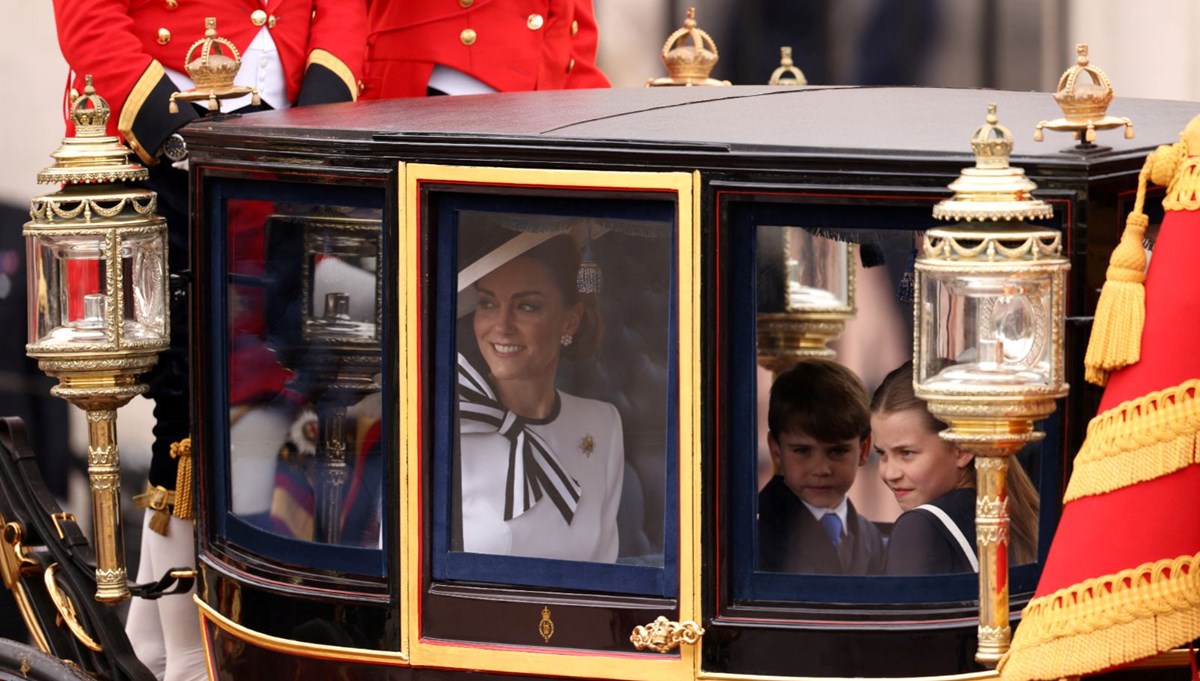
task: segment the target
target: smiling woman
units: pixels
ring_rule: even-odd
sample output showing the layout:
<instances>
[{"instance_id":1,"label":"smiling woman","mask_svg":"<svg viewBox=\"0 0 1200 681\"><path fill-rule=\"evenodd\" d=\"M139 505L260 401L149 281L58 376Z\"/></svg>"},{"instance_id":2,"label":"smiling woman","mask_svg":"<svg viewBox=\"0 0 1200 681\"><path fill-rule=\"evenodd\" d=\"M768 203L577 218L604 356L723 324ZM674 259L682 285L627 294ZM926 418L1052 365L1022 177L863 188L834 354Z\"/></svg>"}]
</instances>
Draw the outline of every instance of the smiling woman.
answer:
<instances>
[{"instance_id":1,"label":"smiling woman","mask_svg":"<svg viewBox=\"0 0 1200 681\"><path fill-rule=\"evenodd\" d=\"M625 462L622 423L616 408L610 403L571 395L555 387L561 356L580 359L593 353L602 333L595 295L580 284L580 254L571 236L560 233L485 272L474 284L473 341L484 365L474 366L463 346L470 339L459 339L460 495L461 549L466 552L614 563L618 554L618 514Z\"/></svg>"}]
</instances>

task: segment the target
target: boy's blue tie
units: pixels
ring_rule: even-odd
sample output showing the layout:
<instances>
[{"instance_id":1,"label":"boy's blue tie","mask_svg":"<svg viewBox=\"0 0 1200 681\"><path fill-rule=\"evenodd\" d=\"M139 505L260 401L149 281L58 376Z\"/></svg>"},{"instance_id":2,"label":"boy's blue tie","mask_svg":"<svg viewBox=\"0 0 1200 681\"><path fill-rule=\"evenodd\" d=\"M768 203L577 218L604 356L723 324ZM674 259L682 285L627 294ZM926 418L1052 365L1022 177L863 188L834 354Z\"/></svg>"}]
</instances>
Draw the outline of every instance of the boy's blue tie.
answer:
<instances>
[{"instance_id":1,"label":"boy's blue tie","mask_svg":"<svg viewBox=\"0 0 1200 681\"><path fill-rule=\"evenodd\" d=\"M842 531L842 522L837 514L831 512L822 516L819 521L835 549L839 548Z\"/></svg>"}]
</instances>

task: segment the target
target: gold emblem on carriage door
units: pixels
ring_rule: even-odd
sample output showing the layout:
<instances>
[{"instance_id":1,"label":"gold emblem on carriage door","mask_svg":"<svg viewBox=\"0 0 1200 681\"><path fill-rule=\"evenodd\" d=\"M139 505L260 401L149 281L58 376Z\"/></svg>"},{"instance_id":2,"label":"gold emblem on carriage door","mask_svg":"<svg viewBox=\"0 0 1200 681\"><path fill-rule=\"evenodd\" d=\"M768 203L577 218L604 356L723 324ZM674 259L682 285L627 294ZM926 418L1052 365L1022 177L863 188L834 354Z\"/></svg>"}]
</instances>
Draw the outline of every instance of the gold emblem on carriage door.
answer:
<instances>
[{"instance_id":1,"label":"gold emblem on carriage door","mask_svg":"<svg viewBox=\"0 0 1200 681\"><path fill-rule=\"evenodd\" d=\"M555 631L555 626L551 619L551 612L548 606L543 608L541 619L538 626L538 630L546 643L549 642Z\"/></svg>"}]
</instances>

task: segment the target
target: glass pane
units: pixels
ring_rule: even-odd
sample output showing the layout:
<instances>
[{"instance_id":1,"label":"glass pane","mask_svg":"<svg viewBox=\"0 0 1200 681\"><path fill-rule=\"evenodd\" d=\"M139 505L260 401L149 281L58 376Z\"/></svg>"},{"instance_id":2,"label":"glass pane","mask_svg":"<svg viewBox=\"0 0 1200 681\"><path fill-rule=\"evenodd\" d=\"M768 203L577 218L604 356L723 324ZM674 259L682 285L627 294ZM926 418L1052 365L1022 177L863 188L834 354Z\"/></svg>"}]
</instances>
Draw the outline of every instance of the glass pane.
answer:
<instances>
[{"instance_id":1,"label":"glass pane","mask_svg":"<svg viewBox=\"0 0 1200 681\"><path fill-rule=\"evenodd\" d=\"M132 341L152 341L165 339L166 293L162 285L166 283L165 266L165 236L144 235L127 237L122 244L123 281L125 306L124 313L124 339Z\"/></svg>"},{"instance_id":2,"label":"glass pane","mask_svg":"<svg viewBox=\"0 0 1200 681\"><path fill-rule=\"evenodd\" d=\"M756 226L754 259L757 369L757 482L752 519L756 532L752 594L764 600L789 600L804 590L803 601L824 601L819 586L769 573L789 573L870 576L970 573L975 546L974 460L939 437L942 428L912 393L913 311L916 233L767 225ZM1037 281L1006 279L993 283L925 277L923 338L943 359L933 371L943 370L956 357L960 365L1034 374L1048 371L1051 346L1044 320L1049 319L1051 285ZM1013 458L1009 478L1011 525L1010 565L1036 562L1043 443L1034 443ZM864 579L851 601L908 602L897 581ZM973 575L966 574L945 593L926 583L918 598L925 602L972 597ZM845 290L849 297L840 305L791 306L792 292L811 287L825 292L806 296L841 303L834 293ZM807 280L793 273L813 271L812 263L828 263ZM927 509L927 504L942 508L948 523ZM843 275L833 263L850 263ZM995 356L981 358L980 346ZM858 248L875 251L859 257Z\"/></svg>"},{"instance_id":3,"label":"glass pane","mask_svg":"<svg viewBox=\"0 0 1200 681\"><path fill-rule=\"evenodd\" d=\"M1052 347L1049 325L1052 307L1050 283L1028 279L971 277L932 273L927 276L923 301L926 333L924 337L926 364L922 368L921 379L930 386L969 385L977 389L1022 385L1049 385L1051 378Z\"/></svg>"},{"instance_id":4,"label":"glass pane","mask_svg":"<svg viewBox=\"0 0 1200 681\"><path fill-rule=\"evenodd\" d=\"M671 223L556 215L463 211L458 214L457 284L458 426L456 484L451 551L662 567L664 563L666 455L669 440L672 259ZM623 590L624 586L593 583L591 588Z\"/></svg>"},{"instance_id":5,"label":"glass pane","mask_svg":"<svg viewBox=\"0 0 1200 681\"><path fill-rule=\"evenodd\" d=\"M288 538L321 543L374 548L381 546L382 478L380 375L383 349L378 335L382 281L377 275L381 235L380 213L351 207L233 199L226 204L230 454L230 511L253 525Z\"/></svg>"},{"instance_id":6,"label":"glass pane","mask_svg":"<svg viewBox=\"0 0 1200 681\"><path fill-rule=\"evenodd\" d=\"M31 308L30 341L37 344L52 345L75 343L90 344L110 342L111 338L107 323L108 301L105 288L106 268L104 257L104 235L81 237L41 237L30 240L30 289L37 292L35 308Z\"/></svg>"}]
</instances>

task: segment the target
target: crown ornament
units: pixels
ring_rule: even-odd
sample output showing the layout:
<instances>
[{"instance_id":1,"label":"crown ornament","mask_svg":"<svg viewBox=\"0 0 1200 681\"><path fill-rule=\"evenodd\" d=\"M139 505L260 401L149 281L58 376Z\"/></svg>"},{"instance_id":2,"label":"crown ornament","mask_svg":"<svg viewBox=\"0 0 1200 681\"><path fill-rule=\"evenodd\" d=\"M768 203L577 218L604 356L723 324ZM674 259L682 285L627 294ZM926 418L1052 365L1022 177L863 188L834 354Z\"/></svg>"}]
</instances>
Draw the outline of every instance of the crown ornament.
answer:
<instances>
[{"instance_id":1,"label":"crown ornament","mask_svg":"<svg viewBox=\"0 0 1200 681\"><path fill-rule=\"evenodd\" d=\"M1095 150L1096 131L1125 126L1124 138L1131 140L1134 136L1133 125L1129 118L1109 116L1107 110L1114 97L1112 85L1106 74L1099 68L1090 64L1087 44L1078 44L1076 48L1077 58L1076 64L1067 69L1059 79L1056 91L1053 96L1063 113L1064 117L1050 121L1042 121L1037 124L1034 136L1035 141L1042 141L1044 128L1059 132L1071 132L1080 143L1077 149Z\"/></svg>"},{"instance_id":2,"label":"crown ornament","mask_svg":"<svg viewBox=\"0 0 1200 681\"><path fill-rule=\"evenodd\" d=\"M647 81L647 86L730 86L729 81L717 80L709 77L719 58L719 54L715 43L707 32L699 28L695 19L695 8L690 6L683 26L672 33L665 42L661 54L661 58L668 71L668 77L653 78Z\"/></svg>"},{"instance_id":3,"label":"crown ornament","mask_svg":"<svg viewBox=\"0 0 1200 681\"><path fill-rule=\"evenodd\" d=\"M37 181L42 184L92 184L144 180L148 178L148 169L130 159L133 152L116 137L107 134L106 127L112 111L105 99L96 93L92 77L89 73L85 78L84 92L80 95L73 92L69 111L74 127L74 135L63 139L60 147L51 154L54 164L37 173Z\"/></svg>"},{"instance_id":4,"label":"crown ornament","mask_svg":"<svg viewBox=\"0 0 1200 681\"><path fill-rule=\"evenodd\" d=\"M1030 195L1037 185L1026 177L1023 169L1011 167L1009 162L1013 146L1013 137L1007 127L999 124L996 103L988 106L987 122L975 131L971 142L976 160L975 166L963 169L959 178L948 186L955 192L953 197L940 202L933 208L933 218L942 220L987 222L1049 218L1053 216L1052 208L1046 203Z\"/></svg>"},{"instance_id":5,"label":"crown ornament","mask_svg":"<svg viewBox=\"0 0 1200 681\"><path fill-rule=\"evenodd\" d=\"M252 105L260 105L260 99L256 88L236 85L234 81L240 68L241 60L239 52L231 41L217 35L215 17L207 17L205 21L205 37L192 44L185 55L185 69L195 86L190 90L174 93L170 96L169 113L178 113L177 100L190 101L207 101L209 110L216 112L220 110L219 100L241 97L247 94L252 94Z\"/></svg>"},{"instance_id":6,"label":"crown ornament","mask_svg":"<svg viewBox=\"0 0 1200 681\"><path fill-rule=\"evenodd\" d=\"M768 85L775 86L803 86L809 84L804 74L794 63L792 56L792 48L788 46L781 46L780 50L781 54L780 66L775 69L769 79Z\"/></svg>"}]
</instances>

